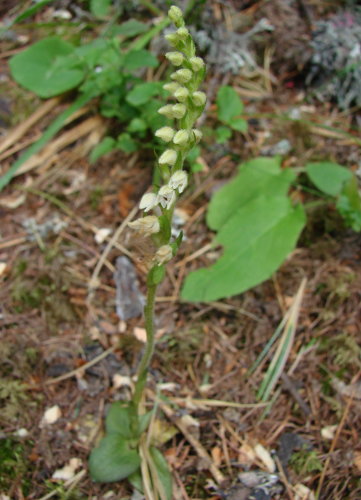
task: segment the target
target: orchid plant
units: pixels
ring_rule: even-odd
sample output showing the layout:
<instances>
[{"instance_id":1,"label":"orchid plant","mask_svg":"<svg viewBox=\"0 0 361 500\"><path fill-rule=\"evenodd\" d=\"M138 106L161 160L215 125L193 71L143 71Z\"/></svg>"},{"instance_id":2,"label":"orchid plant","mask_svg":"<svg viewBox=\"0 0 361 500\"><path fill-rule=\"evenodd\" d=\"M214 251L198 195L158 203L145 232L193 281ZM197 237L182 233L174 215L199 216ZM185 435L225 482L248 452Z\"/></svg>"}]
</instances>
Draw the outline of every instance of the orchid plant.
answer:
<instances>
[{"instance_id":1,"label":"orchid plant","mask_svg":"<svg viewBox=\"0 0 361 500\"><path fill-rule=\"evenodd\" d=\"M117 402L112 405L106 419L106 435L91 454L89 464L93 479L103 482L115 481L126 478L141 489L146 490L145 477L151 477L150 483L153 489L157 490L161 500L171 498L171 482L165 460L158 450L152 446L144 448L144 433L150 421L151 412L145 413L141 404L147 379L147 375L155 345L154 308L157 288L165 277L165 266L176 254L182 239L182 232L176 239L172 239L172 222L175 206L178 199L188 185L188 174L184 169L184 162L188 153L202 138L202 132L194 127L197 120L203 112L206 101L206 94L199 90L205 74L205 65L202 58L197 57L194 42L184 22L182 11L177 6L172 6L167 14L177 30L165 36L174 50L164 55L176 69L170 76L172 81L164 85L164 89L169 92L174 101L161 107L158 112L173 121L173 126L165 126L156 131L155 135L168 146L158 159L158 166L163 184L142 196L139 207L143 212L143 217L129 223L130 228L153 241L156 248L154 256L149 265L146 282L147 286L147 296L144 310L147 338L144 353L139 365L131 401L126 403ZM144 469L144 460L148 465L148 474Z\"/></svg>"}]
</instances>

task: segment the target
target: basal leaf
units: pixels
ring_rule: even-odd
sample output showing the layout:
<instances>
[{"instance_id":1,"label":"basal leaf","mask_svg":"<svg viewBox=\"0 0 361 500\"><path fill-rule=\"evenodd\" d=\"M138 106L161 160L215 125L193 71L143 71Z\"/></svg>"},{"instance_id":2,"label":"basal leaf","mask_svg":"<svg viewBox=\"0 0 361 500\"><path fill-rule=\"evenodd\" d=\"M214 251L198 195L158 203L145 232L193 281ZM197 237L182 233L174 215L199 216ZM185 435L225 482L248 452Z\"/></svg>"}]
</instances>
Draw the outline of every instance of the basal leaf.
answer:
<instances>
[{"instance_id":1,"label":"basal leaf","mask_svg":"<svg viewBox=\"0 0 361 500\"><path fill-rule=\"evenodd\" d=\"M100 482L112 482L121 480L126 478L137 470L140 465L140 458L138 452L135 448L131 448L130 443L118 434L110 434L101 440L98 446L91 452L89 460L89 469L92 480Z\"/></svg>"},{"instance_id":2,"label":"basal leaf","mask_svg":"<svg viewBox=\"0 0 361 500\"><path fill-rule=\"evenodd\" d=\"M349 181L352 177L352 172L346 168L331 162L316 162L306 164L306 170L307 174L313 183L320 191L332 196L336 196L340 194L346 181Z\"/></svg>"},{"instance_id":3,"label":"basal leaf","mask_svg":"<svg viewBox=\"0 0 361 500\"><path fill-rule=\"evenodd\" d=\"M137 420L136 414L134 409L129 403L114 402L111 406L107 414L106 419L106 428L107 434L111 434L116 433L126 439L136 438L137 437L136 433L133 433L131 428L132 422L136 422Z\"/></svg>"},{"instance_id":4,"label":"basal leaf","mask_svg":"<svg viewBox=\"0 0 361 500\"><path fill-rule=\"evenodd\" d=\"M22 86L32 91L39 96L45 98L55 96L78 86L83 79L84 73L83 68L71 66L75 63L73 56L74 49L73 45L55 36L46 38L35 43L28 48L11 58L9 64L13 78ZM70 61L72 65L67 65Z\"/></svg>"},{"instance_id":5,"label":"basal leaf","mask_svg":"<svg viewBox=\"0 0 361 500\"><path fill-rule=\"evenodd\" d=\"M235 90L230 86L221 86L218 91L216 100L217 106L217 113L218 119L228 124L232 120L243 112L243 103Z\"/></svg>"},{"instance_id":6,"label":"basal leaf","mask_svg":"<svg viewBox=\"0 0 361 500\"><path fill-rule=\"evenodd\" d=\"M280 158L264 158L260 157L240 165L238 175L232 180L218 191L212 198L208 211L207 218L207 223L211 229L216 230L222 227L224 223L230 219L239 208L246 204L252 199L261 194L265 196L281 196L286 194L289 189L291 182L295 179L295 175L291 169L281 169Z\"/></svg>"},{"instance_id":7,"label":"basal leaf","mask_svg":"<svg viewBox=\"0 0 361 500\"><path fill-rule=\"evenodd\" d=\"M126 97L126 101L130 104L134 106L139 106L144 104L148 102L153 96L158 94L160 88L159 83L155 82L148 82L144 83L141 83L137 85L130 91Z\"/></svg>"},{"instance_id":8,"label":"basal leaf","mask_svg":"<svg viewBox=\"0 0 361 500\"><path fill-rule=\"evenodd\" d=\"M358 187L358 183L356 177L353 175L351 179L345 184L339 197L337 201L336 207L340 213L344 218L347 225L357 232L361 231L361 200Z\"/></svg>"},{"instance_id":9,"label":"basal leaf","mask_svg":"<svg viewBox=\"0 0 361 500\"><path fill-rule=\"evenodd\" d=\"M150 52L144 49L134 50L128 52L125 56L123 61L123 65L125 69L129 71L133 71L140 68L147 67L157 67L159 63L158 59Z\"/></svg>"},{"instance_id":10,"label":"basal leaf","mask_svg":"<svg viewBox=\"0 0 361 500\"><path fill-rule=\"evenodd\" d=\"M287 196L269 197L262 195L250 201L234 212L227 223L225 223L216 238L216 242L224 247L224 253L216 263L208 268L198 270L190 274L186 280L182 293L183 299L190 301L210 301L238 294L256 285L269 278L294 248L300 233L305 223L305 215L302 205L293 208Z\"/></svg>"},{"instance_id":11,"label":"basal leaf","mask_svg":"<svg viewBox=\"0 0 361 500\"><path fill-rule=\"evenodd\" d=\"M90 10L92 14L96 17L101 18L106 17L110 8L111 4L111 0L90 0Z\"/></svg>"},{"instance_id":12,"label":"basal leaf","mask_svg":"<svg viewBox=\"0 0 361 500\"><path fill-rule=\"evenodd\" d=\"M248 128L248 122L245 120L241 118L232 118L228 123L230 127L234 130L241 132L246 132Z\"/></svg>"}]
</instances>

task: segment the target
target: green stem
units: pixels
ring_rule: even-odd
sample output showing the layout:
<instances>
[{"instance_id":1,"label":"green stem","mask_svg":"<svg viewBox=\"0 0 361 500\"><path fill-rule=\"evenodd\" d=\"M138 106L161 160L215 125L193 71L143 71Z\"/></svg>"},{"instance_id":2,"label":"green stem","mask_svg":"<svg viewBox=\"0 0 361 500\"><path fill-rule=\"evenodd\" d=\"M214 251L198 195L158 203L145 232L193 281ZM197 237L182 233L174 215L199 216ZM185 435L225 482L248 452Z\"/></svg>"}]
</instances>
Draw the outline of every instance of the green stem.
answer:
<instances>
[{"instance_id":1,"label":"green stem","mask_svg":"<svg viewBox=\"0 0 361 500\"><path fill-rule=\"evenodd\" d=\"M148 285L146 305L144 309L145 319L145 326L147 337L145 350L137 371L137 380L135 386L134 394L132 400L136 410L138 413L138 407L143 394L144 387L145 387L149 365L154 351L155 338L154 317L154 308L157 285Z\"/></svg>"}]
</instances>

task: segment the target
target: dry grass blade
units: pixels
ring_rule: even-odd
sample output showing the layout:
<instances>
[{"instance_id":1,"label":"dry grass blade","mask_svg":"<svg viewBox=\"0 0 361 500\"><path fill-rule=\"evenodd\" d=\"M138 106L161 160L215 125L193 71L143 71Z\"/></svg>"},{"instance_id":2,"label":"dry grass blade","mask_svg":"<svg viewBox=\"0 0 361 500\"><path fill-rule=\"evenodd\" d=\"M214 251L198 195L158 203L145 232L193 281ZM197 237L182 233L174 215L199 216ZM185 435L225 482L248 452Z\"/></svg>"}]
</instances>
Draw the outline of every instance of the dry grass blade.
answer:
<instances>
[{"instance_id":1,"label":"dry grass blade","mask_svg":"<svg viewBox=\"0 0 361 500\"><path fill-rule=\"evenodd\" d=\"M306 284L306 280L305 277L302 281L291 307L287 313L287 319L280 342L261 385L257 395L262 401L266 401L279 380L281 376L284 367L287 361L293 342L295 334L301 303Z\"/></svg>"}]
</instances>

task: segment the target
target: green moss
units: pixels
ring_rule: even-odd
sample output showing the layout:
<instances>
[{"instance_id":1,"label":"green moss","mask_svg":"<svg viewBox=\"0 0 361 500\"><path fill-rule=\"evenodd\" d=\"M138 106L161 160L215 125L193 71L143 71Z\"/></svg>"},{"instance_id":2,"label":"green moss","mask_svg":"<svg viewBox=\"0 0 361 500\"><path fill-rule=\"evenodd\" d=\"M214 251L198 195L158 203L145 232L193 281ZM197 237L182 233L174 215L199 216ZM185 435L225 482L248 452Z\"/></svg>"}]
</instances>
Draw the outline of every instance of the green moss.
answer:
<instances>
[{"instance_id":1,"label":"green moss","mask_svg":"<svg viewBox=\"0 0 361 500\"><path fill-rule=\"evenodd\" d=\"M31 482L29 472L29 466L27 458L28 449L32 443L30 441L23 443L11 438L7 438L3 439L0 439L0 462L1 466L0 483L0 491L8 492L16 479L22 492L25 496L30 493Z\"/></svg>"},{"instance_id":2,"label":"green moss","mask_svg":"<svg viewBox=\"0 0 361 500\"><path fill-rule=\"evenodd\" d=\"M316 450L311 450L303 448L297 452L293 453L290 462L291 467L293 468L296 473L303 476L304 475L315 472L322 471L323 465L319 458L318 458Z\"/></svg>"}]
</instances>

